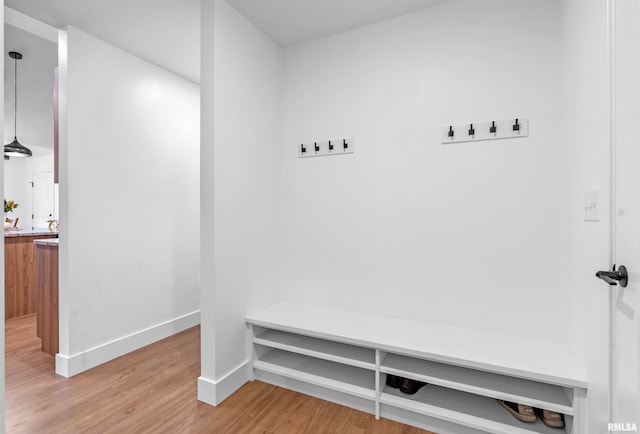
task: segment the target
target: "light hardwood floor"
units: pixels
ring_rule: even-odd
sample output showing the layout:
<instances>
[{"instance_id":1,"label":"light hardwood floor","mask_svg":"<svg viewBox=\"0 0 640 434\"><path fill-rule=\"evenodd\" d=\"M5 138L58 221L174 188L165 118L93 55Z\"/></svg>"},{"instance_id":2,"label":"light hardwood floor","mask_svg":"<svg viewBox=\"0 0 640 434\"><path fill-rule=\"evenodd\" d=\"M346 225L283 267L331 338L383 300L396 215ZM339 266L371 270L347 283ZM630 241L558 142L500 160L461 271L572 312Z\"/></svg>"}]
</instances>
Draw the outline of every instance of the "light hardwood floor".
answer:
<instances>
[{"instance_id":1,"label":"light hardwood floor","mask_svg":"<svg viewBox=\"0 0 640 434\"><path fill-rule=\"evenodd\" d=\"M68 379L54 375L54 357L40 351L40 341L36 336L36 315L6 320L6 433L241 433L354 433L415 434L428 432L384 419L376 421L372 415L256 381L247 384L216 408L196 400L196 380L200 373L200 328L196 327Z\"/></svg>"}]
</instances>

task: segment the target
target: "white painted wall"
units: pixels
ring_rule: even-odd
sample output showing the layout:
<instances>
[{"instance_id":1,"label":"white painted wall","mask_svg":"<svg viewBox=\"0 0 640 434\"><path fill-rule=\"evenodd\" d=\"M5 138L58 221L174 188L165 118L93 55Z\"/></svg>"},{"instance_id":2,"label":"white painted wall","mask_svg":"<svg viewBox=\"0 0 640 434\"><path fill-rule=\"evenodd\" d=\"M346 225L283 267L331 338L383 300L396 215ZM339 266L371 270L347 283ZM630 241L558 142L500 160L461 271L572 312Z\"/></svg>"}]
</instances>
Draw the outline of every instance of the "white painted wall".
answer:
<instances>
[{"instance_id":1,"label":"white painted wall","mask_svg":"<svg viewBox=\"0 0 640 434\"><path fill-rule=\"evenodd\" d=\"M54 168L53 154L42 155L25 158L13 158L4 162L5 172L5 184L4 197L8 199L16 202L20 205L13 212L9 214L9 218L13 219L19 217L18 227L23 228L31 228L32 222L31 217L33 210L33 195L30 187L30 183L33 179L33 174L37 172L49 171L53 172ZM46 149L47 153L52 150Z\"/></svg>"},{"instance_id":2,"label":"white painted wall","mask_svg":"<svg viewBox=\"0 0 640 434\"><path fill-rule=\"evenodd\" d=\"M203 2L202 79L202 256L202 374L199 381L198 399L216 405L249 378L245 319L247 311L272 303L277 298L280 250L279 237L280 182L280 168L282 50L227 4L225 0Z\"/></svg>"},{"instance_id":3,"label":"white painted wall","mask_svg":"<svg viewBox=\"0 0 640 434\"><path fill-rule=\"evenodd\" d=\"M5 114L5 143L12 141L14 136L14 62L6 53L11 50L21 52L24 57L17 62L18 77L17 85L18 99L17 131L19 142L33 151L35 147L43 147L52 152L53 148L53 87L54 70L57 65L57 48L56 44L33 33L36 29L27 27L23 16L21 21L16 21L13 26L5 23L4 28L6 44L5 51L4 89L7 97L4 102Z\"/></svg>"},{"instance_id":4,"label":"white painted wall","mask_svg":"<svg viewBox=\"0 0 640 434\"><path fill-rule=\"evenodd\" d=\"M71 27L60 37L61 110L60 191L60 352L56 359L56 371L63 375L71 375L195 324L199 321L199 88L192 83Z\"/></svg>"},{"instance_id":5,"label":"white painted wall","mask_svg":"<svg viewBox=\"0 0 640 434\"><path fill-rule=\"evenodd\" d=\"M9 160L4 160L4 198L18 203L18 207L7 215L11 219L19 218L19 226L31 221L25 217L30 216L29 207L26 201L25 170L25 165L26 159L22 158L13 158Z\"/></svg>"},{"instance_id":6,"label":"white painted wall","mask_svg":"<svg viewBox=\"0 0 640 434\"><path fill-rule=\"evenodd\" d=\"M30 227L34 224L31 216L34 210L33 197L33 190L30 183L34 181L34 174L41 172L54 172L54 157L52 152L51 154L47 155L36 156L25 159L24 183L25 187L25 207L27 220L24 221L24 227ZM53 202L53 214L52 218L57 218L59 203L55 194L54 193Z\"/></svg>"},{"instance_id":7,"label":"white painted wall","mask_svg":"<svg viewBox=\"0 0 640 434\"><path fill-rule=\"evenodd\" d=\"M570 338L570 313L571 291L567 289L568 225L568 154L562 142L559 103L561 87L561 64L559 3L551 0L523 2L462 0L285 50L283 169L283 298L341 308L552 340L566 344ZM443 125L513 117L530 118L530 138L442 146L439 139ZM297 143L343 137L355 138L355 154L347 156L297 159Z\"/></svg>"}]
</instances>

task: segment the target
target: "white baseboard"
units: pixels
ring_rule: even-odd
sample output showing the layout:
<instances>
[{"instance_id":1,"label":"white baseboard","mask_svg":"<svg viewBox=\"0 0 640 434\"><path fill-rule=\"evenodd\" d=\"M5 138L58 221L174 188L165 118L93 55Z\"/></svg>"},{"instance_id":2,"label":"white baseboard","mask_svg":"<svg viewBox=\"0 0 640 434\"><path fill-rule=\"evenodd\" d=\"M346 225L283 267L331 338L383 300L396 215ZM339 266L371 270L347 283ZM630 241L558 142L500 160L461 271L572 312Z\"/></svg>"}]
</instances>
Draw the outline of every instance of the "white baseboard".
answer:
<instances>
[{"instance_id":1,"label":"white baseboard","mask_svg":"<svg viewBox=\"0 0 640 434\"><path fill-rule=\"evenodd\" d=\"M198 378L198 400L214 406L217 406L233 393L250 380L251 370L251 364L248 360L243 363L225 375L217 381L206 378L202 376Z\"/></svg>"},{"instance_id":2,"label":"white baseboard","mask_svg":"<svg viewBox=\"0 0 640 434\"><path fill-rule=\"evenodd\" d=\"M55 370L57 374L66 377L70 377L155 342L200 324L200 310L193 312L109 342L70 356L58 353L55 358Z\"/></svg>"}]
</instances>

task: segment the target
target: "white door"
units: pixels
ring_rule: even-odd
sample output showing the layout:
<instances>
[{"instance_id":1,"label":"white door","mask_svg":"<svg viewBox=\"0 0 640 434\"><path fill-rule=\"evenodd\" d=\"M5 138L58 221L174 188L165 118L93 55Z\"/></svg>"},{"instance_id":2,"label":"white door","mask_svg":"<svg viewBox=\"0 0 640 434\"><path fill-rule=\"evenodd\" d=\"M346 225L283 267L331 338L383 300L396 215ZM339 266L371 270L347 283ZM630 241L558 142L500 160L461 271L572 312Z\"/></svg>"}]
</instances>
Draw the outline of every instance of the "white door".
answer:
<instances>
[{"instance_id":1,"label":"white door","mask_svg":"<svg viewBox=\"0 0 640 434\"><path fill-rule=\"evenodd\" d=\"M612 64L615 80L612 105L614 112L613 130L614 134L613 207L612 219L613 237L613 258L615 263L626 266L629 273L628 287L614 286L604 289L613 291L611 319L612 355L611 399L612 407L611 422L619 423L613 429L640 430L640 237L640 5L638 0L615 0L614 5L614 45L615 60Z\"/></svg>"},{"instance_id":2,"label":"white door","mask_svg":"<svg viewBox=\"0 0 640 434\"><path fill-rule=\"evenodd\" d=\"M54 208L54 192L53 171L39 172L32 174L32 204L33 208L32 219L32 227L45 228L48 226L48 221L54 218L55 211Z\"/></svg>"}]
</instances>

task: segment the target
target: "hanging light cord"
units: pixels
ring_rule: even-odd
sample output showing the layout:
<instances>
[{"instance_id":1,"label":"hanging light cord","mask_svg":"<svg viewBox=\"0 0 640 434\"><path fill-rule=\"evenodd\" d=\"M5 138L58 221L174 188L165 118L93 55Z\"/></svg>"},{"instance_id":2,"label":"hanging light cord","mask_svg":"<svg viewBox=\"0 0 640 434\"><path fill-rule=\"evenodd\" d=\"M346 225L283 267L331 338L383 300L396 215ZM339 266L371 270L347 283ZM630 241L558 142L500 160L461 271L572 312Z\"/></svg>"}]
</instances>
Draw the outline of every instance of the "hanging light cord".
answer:
<instances>
[{"instance_id":1,"label":"hanging light cord","mask_svg":"<svg viewBox=\"0 0 640 434\"><path fill-rule=\"evenodd\" d=\"M17 58L14 58L14 139L18 138L17 137Z\"/></svg>"}]
</instances>

